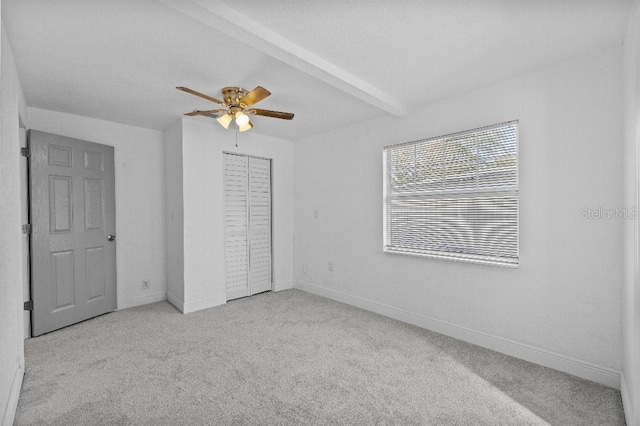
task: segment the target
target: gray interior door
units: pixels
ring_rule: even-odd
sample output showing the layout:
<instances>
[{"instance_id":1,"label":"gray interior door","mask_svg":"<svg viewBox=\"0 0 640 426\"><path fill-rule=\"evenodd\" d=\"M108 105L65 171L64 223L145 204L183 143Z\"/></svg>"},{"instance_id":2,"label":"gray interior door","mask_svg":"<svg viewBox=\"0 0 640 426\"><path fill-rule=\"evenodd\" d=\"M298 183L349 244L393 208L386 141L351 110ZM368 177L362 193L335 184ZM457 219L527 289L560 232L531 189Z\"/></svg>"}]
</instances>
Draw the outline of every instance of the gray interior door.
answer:
<instances>
[{"instance_id":1,"label":"gray interior door","mask_svg":"<svg viewBox=\"0 0 640 426\"><path fill-rule=\"evenodd\" d=\"M32 326L33 335L37 336L114 310L116 306L115 182L114 173L114 152L113 147L36 131L29 131L32 238L32 295L33 299Z\"/></svg>"},{"instance_id":2,"label":"gray interior door","mask_svg":"<svg viewBox=\"0 0 640 426\"><path fill-rule=\"evenodd\" d=\"M28 189L29 185L28 176L28 158L21 158L20 165L20 172L21 186L20 190L21 200L21 224L29 224L29 202ZM23 302L31 301L30 286L30 237L27 233L23 233L22 244L22 248L23 260L22 264L23 278ZM30 311L25 310L23 313L24 337L26 339L31 337L31 316ZM20 144L20 148L27 148L27 130L21 127L19 130Z\"/></svg>"}]
</instances>

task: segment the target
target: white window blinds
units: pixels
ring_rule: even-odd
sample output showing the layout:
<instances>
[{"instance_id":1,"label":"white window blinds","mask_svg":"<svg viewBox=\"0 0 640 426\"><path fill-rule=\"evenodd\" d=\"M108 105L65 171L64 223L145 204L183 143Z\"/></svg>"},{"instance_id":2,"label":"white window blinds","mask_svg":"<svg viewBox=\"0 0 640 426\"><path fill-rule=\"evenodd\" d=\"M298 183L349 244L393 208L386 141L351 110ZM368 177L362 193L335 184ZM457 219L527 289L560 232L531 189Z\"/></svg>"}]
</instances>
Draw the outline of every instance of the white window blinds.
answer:
<instances>
[{"instance_id":1,"label":"white window blinds","mask_svg":"<svg viewBox=\"0 0 640 426\"><path fill-rule=\"evenodd\" d=\"M469 131L397 145L384 148L385 170L385 252L418 255L511 266L519 263L518 228L518 121L512 121Z\"/></svg>"}]
</instances>

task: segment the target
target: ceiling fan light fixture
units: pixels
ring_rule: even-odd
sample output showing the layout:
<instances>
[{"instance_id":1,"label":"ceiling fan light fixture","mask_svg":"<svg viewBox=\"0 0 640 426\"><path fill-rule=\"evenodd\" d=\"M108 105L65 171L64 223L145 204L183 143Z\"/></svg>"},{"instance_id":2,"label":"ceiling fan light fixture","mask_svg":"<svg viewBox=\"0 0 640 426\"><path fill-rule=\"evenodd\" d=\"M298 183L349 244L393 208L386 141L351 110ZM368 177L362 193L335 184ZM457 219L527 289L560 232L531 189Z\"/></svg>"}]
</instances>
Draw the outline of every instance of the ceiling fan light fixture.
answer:
<instances>
[{"instance_id":1,"label":"ceiling fan light fixture","mask_svg":"<svg viewBox=\"0 0 640 426\"><path fill-rule=\"evenodd\" d=\"M239 128L247 125L250 121L248 116L241 111L237 111L235 114L236 125L237 124Z\"/></svg>"},{"instance_id":2,"label":"ceiling fan light fixture","mask_svg":"<svg viewBox=\"0 0 640 426\"><path fill-rule=\"evenodd\" d=\"M232 120L232 118L231 114L227 113L217 118L217 121L227 130Z\"/></svg>"},{"instance_id":3,"label":"ceiling fan light fixture","mask_svg":"<svg viewBox=\"0 0 640 426\"><path fill-rule=\"evenodd\" d=\"M253 127L252 123L248 120L247 119L247 123L243 125L238 125L238 128L239 132L244 132L249 130ZM245 116L246 118L246 115Z\"/></svg>"}]
</instances>

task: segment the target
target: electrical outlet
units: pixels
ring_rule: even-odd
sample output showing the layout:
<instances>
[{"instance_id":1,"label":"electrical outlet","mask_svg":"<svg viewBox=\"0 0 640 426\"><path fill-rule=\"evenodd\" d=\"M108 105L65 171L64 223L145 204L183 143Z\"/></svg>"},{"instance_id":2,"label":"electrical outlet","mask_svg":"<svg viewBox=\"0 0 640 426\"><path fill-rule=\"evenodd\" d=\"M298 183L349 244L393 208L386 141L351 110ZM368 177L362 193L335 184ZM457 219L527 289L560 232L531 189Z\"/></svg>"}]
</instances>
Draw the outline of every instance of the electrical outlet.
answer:
<instances>
[{"instance_id":1,"label":"electrical outlet","mask_svg":"<svg viewBox=\"0 0 640 426\"><path fill-rule=\"evenodd\" d=\"M143 290L147 290L150 289L150 281L149 279L146 279L142 280L142 288Z\"/></svg>"},{"instance_id":2,"label":"electrical outlet","mask_svg":"<svg viewBox=\"0 0 640 426\"><path fill-rule=\"evenodd\" d=\"M318 210L316 209L314 209L314 218L317 219L318 219Z\"/></svg>"},{"instance_id":3,"label":"electrical outlet","mask_svg":"<svg viewBox=\"0 0 640 426\"><path fill-rule=\"evenodd\" d=\"M308 268L306 264L304 265L302 265L302 270L303 274L307 274L308 272Z\"/></svg>"},{"instance_id":4,"label":"electrical outlet","mask_svg":"<svg viewBox=\"0 0 640 426\"><path fill-rule=\"evenodd\" d=\"M332 261L329 261L328 264L328 270L331 272L335 271L334 270L334 266Z\"/></svg>"}]
</instances>

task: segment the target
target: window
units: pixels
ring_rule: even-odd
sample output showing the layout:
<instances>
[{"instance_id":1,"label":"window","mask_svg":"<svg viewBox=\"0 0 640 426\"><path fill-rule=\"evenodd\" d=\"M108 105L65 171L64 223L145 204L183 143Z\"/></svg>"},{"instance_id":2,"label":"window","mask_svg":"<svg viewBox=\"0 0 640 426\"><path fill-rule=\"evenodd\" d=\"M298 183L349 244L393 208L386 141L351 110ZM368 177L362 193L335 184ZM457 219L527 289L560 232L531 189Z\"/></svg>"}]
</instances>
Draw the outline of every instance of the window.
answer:
<instances>
[{"instance_id":1,"label":"window","mask_svg":"<svg viewBox=\"0 0 640 426\"><path fill-rule=\"evenodd\" d=\"M519 262L518 221L518 120L473 130L386 147L384 151L385 174L384 215L384 252L424 256L507 266L517 266Z\"/></svg>"}]
</instances>

